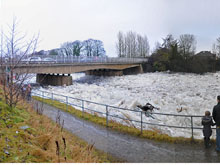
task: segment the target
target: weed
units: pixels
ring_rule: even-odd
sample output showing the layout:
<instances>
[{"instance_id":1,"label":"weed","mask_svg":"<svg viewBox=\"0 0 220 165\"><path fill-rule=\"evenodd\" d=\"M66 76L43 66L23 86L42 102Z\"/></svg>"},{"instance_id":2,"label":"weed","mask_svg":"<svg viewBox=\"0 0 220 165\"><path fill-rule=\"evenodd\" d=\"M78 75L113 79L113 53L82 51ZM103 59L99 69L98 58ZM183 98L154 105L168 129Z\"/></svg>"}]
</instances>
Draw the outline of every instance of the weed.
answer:
<instances>
[{"instance_id":1,"label":"weed","mask_svg":"<svg viewBox=\"0 0 220 165\"><path fill-rule=\"evenodd\" d=\"M58 157L58 163L60 163L60 149L58 141L55 141L56 145L56 154Z\"/></svg>"},{"instance_id":2,"label":"weed","mask_svg":"<svg viewBox=\"0 0 220 165\"><path fill-rule=\"evenodd\" d=\"M64 158L66 162L66 140L63 136L62 138L64 146Z\"/></svg>"},{"instance_id":3,"label":"weed","mask_svg":"<svg viewBox=\"0 0 220 165\"><path fill-rule=\"evenodd\" d=\"M42 115L44 110L42 102L40 106L39 105L38 101L36 104L35 102L36 109L35 107L37 114Z\"/></svg>"},{"instance_id":4,"label":"weed","mask_svg":"<svg viewBox=\"0 0 220 165\"><path fill-rule=\"evenodd\" d=\"M10 110L8 106L1 100L0 104L0 162L21 163L26 163L30 162L32 163L63 162L76 162L80 163L110 162L110 160L102 153L93 148L88 151L89 145L77 137L73 135L64 129L63 130L64 119L62 123L62 132L59 126L48 118L41 114L42 110L38 111L34 111L30 105L23 101L20 101L17 106L17 107ZM20 128L24 126L29 126L25 130ZM61 124L59 118L57 123ZM37 106L43 109L41 105ZM72 157L72 155L77 155L76 157Z\"/></svg>"},{"instance_id":5,"label":"weed","mask_svg":"<svg viewBox=\"0 0 220 165\"><path fill-rule=\"evenodd\" d=\"M114 130L126 133L143 138L151 139L152 140L163 141L173 143L191 143L192 141L192 138L179 137L172 137L166 134L163 134L159 131L155 129L156 130L143 130L142 134L141 134L139 129L135 128L131 123L132 127L126 126L111 120L109 120L108 125L108 127ZM47 99L45 99L35 96L33 98L39 101L43 102L47 104L55 107L61 110L69 113L80 118L90 121L103 126L107 126L106 123L106 119L102 117L95 115L94 116L86 112L85 111L83 116L82 113L82 111L76 109L71 106L68 105L68 110L66 110L66 105L63 103L61 103L58 101ZM201 143L204 141L196 139L194 140L193 141L195 143ZM126 117L129 119L129 116Z\"/></svg>"}]
</instances>

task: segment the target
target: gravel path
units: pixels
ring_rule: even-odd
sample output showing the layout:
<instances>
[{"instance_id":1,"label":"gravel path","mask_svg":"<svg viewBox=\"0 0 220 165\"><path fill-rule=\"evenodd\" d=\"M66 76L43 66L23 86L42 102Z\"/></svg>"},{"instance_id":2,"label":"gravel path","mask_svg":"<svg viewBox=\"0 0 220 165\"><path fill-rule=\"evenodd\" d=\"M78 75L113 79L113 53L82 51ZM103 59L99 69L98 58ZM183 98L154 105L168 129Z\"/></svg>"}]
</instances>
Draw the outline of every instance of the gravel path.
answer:
<instances>
[{"instance_id":1,"label":"gravel path","mask_svg":"<svg viewBox=\"0 0 220 165\"><path fill-rule=\"evenodd\" d=\"M215 162L220 162L220 154L216 153L214 144L210 149L205 149L203 145L191 145L171 144L160 142L156 142L151 140L143 139L125 134L114 131L95 124L75 117L68 113L60 111L61 117L61 121L65 120L64 121L64 128L65 128L77 136L86 141L90 144L94 143L96 148L122 160L129 162L150 162L154 163L159 162L195 162L208 162L206 163ZM57 108L44 104L44 114L50 118L55 121L59 110Z\"/></svg>"}]
</instances>

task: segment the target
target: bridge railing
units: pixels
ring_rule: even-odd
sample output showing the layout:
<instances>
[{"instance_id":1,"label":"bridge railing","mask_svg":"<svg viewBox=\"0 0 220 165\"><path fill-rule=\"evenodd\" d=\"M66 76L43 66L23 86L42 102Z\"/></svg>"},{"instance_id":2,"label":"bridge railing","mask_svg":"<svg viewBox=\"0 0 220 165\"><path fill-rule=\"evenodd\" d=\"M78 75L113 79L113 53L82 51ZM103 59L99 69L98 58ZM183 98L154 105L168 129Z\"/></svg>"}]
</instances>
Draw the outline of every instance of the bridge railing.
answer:
<instances>
[{"instance_id":1,"label":"bridge railing","mask_svg":"<svg viewBox=\"0 0 220 165\"><path fill-rule=\"evenodd\" d=\"M71 56L67 57L63 56L57 56L53 57L57 64L58 63L140 63L149 61L145 58L124 58L108 57L107 56L101 57L77 57Z\"/></svg>"},{"instance_id":2,"label":"bridge railing","mask_svg":"<svg viewBox=\"0 0 220 165\"><path fill-rule=\"evenodd\" d=\"M147 124L148 126L165 127L179 129L186 129L190 131L192 139L194 139L194 131L196 130L200 130L202 129L201 124L201 118L204 116L194 115L184 115L178 114L158 113L154 113L154 112L150 115L157 116L165 116L166 120L170 120L169 116L170 117L174 117L175 119L174 120L178 118L183 122L185 122L185 126L179 125L168 125L161 123L159 123L157 119L150 121L148 121L144 120L145 114L146 116L145 112L135 109L130 109L117 107L105 104L95 102L87 100L76 98L59 94L47 92L48 91L34 91L36 92L32 92L32 95L47 99L56 100L67 105L73 106L74 107L82 111L82 114L86 113L84 112L88 112L91 114L96 115L98 114L105 118L107 127L108 127L108 124L109 120L113 120L113 119L119 122L123 122L132 125L133 123L137 123L137 125L133 126L139 129L142 134L144 128L145 128ZM136 117L129 117L125 112L129 112L134 113ZM124 117L123 117L117 114L122 113ZM195 124L196 119L197 120L197 124ZM66 107L68 111L68 106L66 106ZM153 116L148 116L149 118Z\"/></svg>"},{"instance_id":3,"label":"bridge railing","mask_svg":"<svg viewBox=\"0 0 220 165\"><path fill-rule=\"evenodd\" d=\"M109 63L132 64L136 63L140 64L141 63L148 62L148 58L127 58L117 57L99 56L101 57L96 56L92 57L82 56L70 56L52 55L40 55L36 56L34 55L32 56L26 56L21 59L19 58L15 58L12 60L14 64L15 63L19 61L19 64L43 64L47 63L54 64L54 63L59 64L67 63L68 64L75 63L79 64L80 63ZM10 62L6 60L2 63L6 65ZM40 57L38 58L33 58L35 57Z\"/></svg>"},{"instance_id":4,"label":"bridge railing","mask_svg":"<svg viewBox=\"0 0 220 165\"><path fill-rule=\"evenodd\" d=\"M39 57L42 59L39 61L31 61L31 63L67 63L140 63L147 62L148 60L148 58L120 58L116 57L100 56L99 57L97 56L92 57L84 56L70 56L52 55L43 55L39 56L33 56L35 57ZM28 57L27 57L23 60L25 62L23 63L28 63ZM48 58L47 59L47 60L44 59Z\"/></svg>"}]
</instances>

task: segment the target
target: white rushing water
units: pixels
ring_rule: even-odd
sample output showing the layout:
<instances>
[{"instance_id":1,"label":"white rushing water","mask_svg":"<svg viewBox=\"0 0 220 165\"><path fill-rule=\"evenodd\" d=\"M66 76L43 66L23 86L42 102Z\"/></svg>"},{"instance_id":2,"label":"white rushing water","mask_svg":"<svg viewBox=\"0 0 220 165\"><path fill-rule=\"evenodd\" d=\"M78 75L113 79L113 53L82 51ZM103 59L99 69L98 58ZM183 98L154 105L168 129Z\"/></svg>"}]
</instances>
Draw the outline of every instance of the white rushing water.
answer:
<instances>
[{"instance_id":1,"label":"white rushing water","mask_svg":"<svg viewBox=\"0 0 220 165\"><path fill-rule=\"evenodd\" d=\"M174 74L167 73L165 72L161 73L150 73L117 77L105 77L85 76L83 73L73 74L73 85L65 87L56 87L50 86L47 88L39 88L41 90L83 99L91 101L123 108L135 109L138 104L144 105L148 102L161 109L155 112L189 115L204 115L204 112L208 110L212 112L213 106L216 105L216 96L220 94L220 72L214 73L208 73L204 75L174 73ZM143 121L152 123L181 126L191 126L191 122L190 118L158 115L154 115L155 119L143 116ZM191 137L191 129L181 129L155 126L144 124L144 129L150 129L169 134L171 136L178 136ZM139 121L141 117L140 113L136 113L128 111L124 111L113 108L109 108L110 115L114 115L125 118ZM89 103L85 103L86 107L102 112L106 111L105 107ZM140 124L114 118L110 118L126 125L132 126L140 128ZM194 118L193 121L194 126L201 127L201 118ZM202 130L194 130L194 136L197 138L202 138ZM68 101L80 105L82 104L71 99ZM183 112L177 112L182 107ZM62 100L66 98L56 97ZM35 92L40 91L37 88Z\"/></svg>"}]
</instances>

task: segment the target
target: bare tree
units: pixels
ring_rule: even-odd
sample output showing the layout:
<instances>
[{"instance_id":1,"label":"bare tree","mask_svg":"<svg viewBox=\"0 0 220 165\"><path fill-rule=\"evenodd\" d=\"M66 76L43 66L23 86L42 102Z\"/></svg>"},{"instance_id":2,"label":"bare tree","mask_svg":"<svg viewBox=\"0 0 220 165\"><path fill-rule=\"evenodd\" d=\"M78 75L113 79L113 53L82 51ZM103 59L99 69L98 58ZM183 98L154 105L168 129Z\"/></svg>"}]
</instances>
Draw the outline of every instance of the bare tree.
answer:
<instances>
[{"instance_id":1,"label":"bare tree","mask_svg":"<svg viewBox=\"0 0 220 165\"><path fill-rule=\"evenodd\" d=\"M72 42L66 42L62 44L61 47L61 55L68 56L73 56L74 50L73 52L74 46Z\"/></svg>"},{"instance_id":2,"label":"bare tree","mask_svg":"<svg viewBox=\"0 0 220 165\"><path fill-rule=\"evenodd\" d=\"M81 41L77 40L73 42L66 42L62 44L60 50L61 48L61 50L60 54L66 56L80 56L82 54L83 44Z\"/></svg>"},{"instance_id":3,"label":"bare tree","mask_svg":"<svg viewBox=\"0 0 220 165\"><path fill-rule=\"evenodd\" d=\"M123 51L124 57L128 57L128 45L127 47L128 43L127 38L128 37L124 36L124 40Z\"/></svg>"},{"instance_id":4,"label":"bare tree","mask_svg":"<svg viewBox=\"0 0 220 165\"><path fill-rule=\"evenodd\" d=\"M149 54L150 50L150 46L147 36L144 36L143 42L144 41L143 45L144 51L143 49L144 52L144 56L145 54L144 58L145 57L149 56L150 52Z\"/></svg>"},{"instance_id":5,"label":"bare tree","mask_svg":"<svg viewBox=\"0 0 220 165\"><path fill-rule=\"evenodd\" d=\"M21 94L21 90L24 83L28 78L28 70L24 73L19 72L19 67L22 63L22 59L26 58L29 55L33 54L35 51L38 42L39 34L38 35L34 35L31 39L27 40L25 34L23 34L17 30L19 25L19 24L16 18L14 18L11 26L8 26L8 30L5 34L2 29L1 38L1 61L0 65L1 71L1 83L3 87L3 92L5 99L6 103L12 108L16 106L18 102L21 98L20 96Z\"/></svg>"},{"instance_id":6,"label":"bare tree","mask_svg":"<svg viewBox=\"0 0 220 165\"><path fill-rule=\"evenodd\" d=\"M124 44L124 35L120 30L117 36L118 41L117 41L116 45L116 49L117 51L118 57L125 57Z\"/></svg>"},{"instance_id":7,"label":"bare tree","mask_svg":"<svg viewBox=\"0 0 220 165\"><path fill-rule=\"evenodd\" d=\"M103 42L99 40L93 39L90 39L83 41L83 46L82 51L83 49L83 55L88 57L101 56L106 56L106 52L104 48Z\"/></svg>"},{"instance_id":8,"label":"bare tree","mask_svg":"<svg viewBox=\"0 0 220 165\"><path fill-rule=\"evenodd\" d=\"M92 55L95 56L100 57L101 56L105 56L106 54L106 52L104 48L103 42L99 40L93 40Z\"/></svg>"},{"instance_id":9,"label":"bare tree","mask_svg":"<svg viewBox=\"0 0 220 165\"><path fill-rule=\"evenodd\" d=\"M119 32L117 36L118 40L116 44L116 48L118 56L119 57L125 57L129 58L138 57L146 57L149 53L149 44L147 36L142 36L134 32L130 31L125 34L127 35L125 35L121 32Z\"/></svg>"},{"instance_id":10,"label":"bare tree","mask_svg":"<svg viewBox=\"0 0 220 165\"><path fill-rule=\"evenodd\" d=\"M183 56L191 56L195 54L196 48L196 42L197 44L195 36L191 34L182 34L184 35L180 35L179 40L179 49Z\"/></svg>"},{"instance_id":11,"label":"bare tree","mask_svg":"<svg viewBox=\"0 0 220 165\"><path fill-rule=\"evenodd\" d=\"M137 56L141 57L144 56L143 47L143 41L144 43L143 38L142 36L138 34L137 37L137 41L138 45L137 48L138 46L137 52Z\"/></svg>"},{"instance_id":12,"label":"bare tree","mask_svg":"<svg viewBox=\"0 0 220 165\"><path fill-rule=\"evenodd\" d=\"M133 40L132 42L133 38L133 33L134 32L130 31L128 32L127 33L125 37L126 37L126 45L127 53L127 57L130 58L132 57L132 47L133 49L132 44Z\"/></svg>"},{"instance_id":13,"label":"bare tree","mask_svg":"<svg viewBox=\"0 0 220 165\"><path fill-rule=\"evenodd\" d=\"M99 40L93 39L89 39L82 42L78 40L77 40L73 42L66 42L62 44L60 50L61 48L61 53L59 54L66 56L76 56L78 57L82 55L90 57L93 56L105 56L106 54L106 52L104 48L103 42Z\"/></svg>"},{"instance_id":14,"label":"bare tree","mask_svg":"<svg viewBox=\"0 0 220 165\"><path fill-rule=\"evenodd\" d=\"M216 54L217 57L220 57L220 38L219 36L216 40L216 41L213 45L212 50L214 54Z\"/></svg>"},{"instance_id":15,"label":"bare tree","mask_svg":"<svg viewBox=\"0 0 220 165\"><path fill-rule=\"evenodd\" d=\"M137 57L137 44L138 46L137 41L137 34L135 32L131 32L130 39L131 37L131 57Z\"/></svg>"},{"instance_id":16,"label":"bare tree","mask_svg":"<svg viewBox=\"0 0 220 165\"><path fill-rule=\"evenodd\" d=\"M147 57L149 54L149 50L150 48L147 36L142 37L142 36L138 34L137 37L137 57Z\"/></svg>"},{"instance_id":17,"label":"bare tree","mask_svg":"<svg viewBox=\"0 0 220 165\"><path fill-rule=\"evenodd\" d=\"M216 43L213 43L212 48L212 53L217 55L216 47Z\"/></svg>"},{"instance_id":18,"label":"bare tree","mask_svg":"<svg viewBox=\"0 0 220 165\"><path fill-rule=\"evenodd\" d=\"M153 53L157 52L157 50L159 50L162 46L160 42L156 41L155 44L155 45L152 52Z\"/></svg>"},{"instance_id":19,"label":"bare tree","mask_svg":"<svg viewBox=\"0 0 220 165\"><path fill-rule=\"evenodd\" d=\"M168 49L172 49L170 48L178 42L174 39L174 38L172 34L168 34L165 38L161 38L163 39L163 42L161 46L164 48Z\"/></svg>"}]
</instances>

